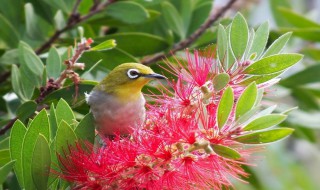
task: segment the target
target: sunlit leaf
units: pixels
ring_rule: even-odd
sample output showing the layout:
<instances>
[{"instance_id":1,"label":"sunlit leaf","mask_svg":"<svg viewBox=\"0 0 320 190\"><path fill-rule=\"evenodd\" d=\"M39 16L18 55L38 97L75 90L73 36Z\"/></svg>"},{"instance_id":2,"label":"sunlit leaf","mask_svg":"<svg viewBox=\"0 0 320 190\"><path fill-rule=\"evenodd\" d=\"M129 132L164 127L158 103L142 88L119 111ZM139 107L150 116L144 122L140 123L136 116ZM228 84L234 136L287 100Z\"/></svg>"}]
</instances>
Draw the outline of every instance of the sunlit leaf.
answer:
<instances>
[{"instance_id":1,"label":"sunlit leaf","mask_svg":"<svg viewBox=\"0 0 320 190\"><path fill-rule=\"evenodd\" d=\"M224 92L220 100L218 108L217 117L218 123L218 127L221 129L227 121L231 112L233 106L234 100L234 95L231 87L228 87Z\"/></svg>"},{"instance_id":2,"label":"sunlit leaf","mask_svg":"<svg viewBox=\"0 0 320 190\"><path fill-rule=\"evenodd\" d=\"M237 159L241 158L241 157L240 153L233 149L229 147L221 145L215 144L211 144L211 146L215 153L225 158L233 159Z\"/></svg>"},{"instance_id":3,"label":"sunlit leaf","mask_svg":"<svg viewBox=\"0 0 320 190\"><path fill-rule=\"evenodd\" d=\"M252 83L247 87L241 95L239 99L238 100L236 107L236 119L237 119L253 108L254 105L257 97L257 87L255 83Z\"/></svg>"},{"instance_id":4,"label":"sunlit leaf","mask_svg":"<svg viewBox=\"0 0 320 190\"><path fill-rule=\"evenodd\" d=\"M245 144L262 144L274 142L282 139L288 136L293 133L294 129L288 128L276 128L278 129L273 129L266 131L257 132L244 135L234 138L234 140Z\"/></svg>"},{"instance_id":5,"label":"sunlit leaf","mask_svg":"<svg viewBox=\"0 0 320 190\"><path fill-rule=\"evenodd\" d=\"M264 116L263 116L256 119L251 122L242 129L246 131L255 130L259 130L271 127L276 125L280 123L285 120L287 116L286 115L278 114L272 114Z\"/></svg>"},{"instance_id":6,"label":"sunlit leaf","mask_svg":"<svg viewBox=\"0 0 320 190\"><path fill-rule=\"evenodd\" d=\"M288 32L284 34L274 41L269 47L263 55L262 57L268 57L268 56L280 53L285 46L288 41L290 38L292 34L292 32Z\"/></svg>"},{"instance_id":7,"label":"sunlit leaf","mask_svg":"<svg viewBox=\"0 0 320 190\"><path fill-rule=\"evenodd\" d=\"M273 74L286 69L293 65L302 59L303 56L301 54L297 54L291 53L293 54L281 54L269 56L262 59L253 63L244 70L243 73L257 75Z\"/></svg>"},{"instance_id":8,"label":"sunlit leaf","mask_svg":"<svg viewBox=\"0 0 320 190\"><path fill-rule=\"evenodd\" d=\"M249 32L247 23L244 17L239 13L238 13L233 20L231 25L230 34L230 40L231 48L233 52L236 59L241 59L242 56L246 49L248 41L249 36Z\"/></svg>"},{"instance_id":9,"label":"sunlit leaf","mask_svg":"<svg viewBox=\"0 0 320 190\"><path fill-rule=\"evenodd\" d=\"M92 51L102 51L114 48L116 45L116 41L114 40L107 40L95 46L90 49Z\"/></svg>"},{"instance_id":10,"label":"sunlit leaf","mask_svg":"<svg viewBox=\"0 0 320 190\"><path fill-rule=\"evenodd\" d=\"M36 141L33 152L31 165L32 165L31 169L33 181L38 190L39 189L47 189L49 173L50 171L51 159L50 150L48 142L44 136L40 134L39 135Z\"/></svg>"}]
</instances>

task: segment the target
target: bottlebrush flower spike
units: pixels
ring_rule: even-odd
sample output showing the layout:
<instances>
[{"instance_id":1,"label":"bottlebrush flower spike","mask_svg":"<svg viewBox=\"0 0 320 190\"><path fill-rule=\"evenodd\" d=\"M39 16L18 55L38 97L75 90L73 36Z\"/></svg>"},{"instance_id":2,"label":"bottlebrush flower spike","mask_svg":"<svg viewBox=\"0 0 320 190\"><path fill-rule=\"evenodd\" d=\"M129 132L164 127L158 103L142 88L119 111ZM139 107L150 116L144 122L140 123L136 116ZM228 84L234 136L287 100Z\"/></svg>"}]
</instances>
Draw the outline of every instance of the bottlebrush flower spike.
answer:
<instances>
[{"instance_id":1,"label":"bottlebrush flower spike","mask_svg":"<svg viewBox=\"0 0 320 190\"><path fill-rule=\"evenodd\" d=\"M279 140L291 134L294 130L287 128L275 128L275 126L284 120L286 116L282 114L271 114L275 107L263 109L260 101L263 88L273 85L276 77L302 58L297 54L279 54L274 49L275 55L257 57L245 54L253 51L250 44L245 51L236 48L246 43L237 44L239 40L222 41L236 31L234 27L226 32L223 26L219 26L218 39L222 39L217 45L218 53L203 53L197 50L192 54L187 51L185 61L177 61L177 63L168 63L171 73L178 77L177 82L170 83L169 88L162 88L159 95L151 95L156 103L147 105L147 118L144 124L137 128L133 128L133 133L128 137L123 138L117 137L113 140L105 140L105 146L93 151L92 145L78 145L59 157L61 168L60 177L72 183L73 189L148 189L166 189L170 190L181 189L228 189L232 187L231 178L240 180L247 175L241 166L254 164L250 162L252 153L260 150L261 146L250 147L249 144L264 144ZM241 21L242 16L238 14L237 19L231 25L247 24ZM231 51L236 52L239 59L235 58ZM224 59L227 54L229 59Z\"/></svg>"}]
</instances>

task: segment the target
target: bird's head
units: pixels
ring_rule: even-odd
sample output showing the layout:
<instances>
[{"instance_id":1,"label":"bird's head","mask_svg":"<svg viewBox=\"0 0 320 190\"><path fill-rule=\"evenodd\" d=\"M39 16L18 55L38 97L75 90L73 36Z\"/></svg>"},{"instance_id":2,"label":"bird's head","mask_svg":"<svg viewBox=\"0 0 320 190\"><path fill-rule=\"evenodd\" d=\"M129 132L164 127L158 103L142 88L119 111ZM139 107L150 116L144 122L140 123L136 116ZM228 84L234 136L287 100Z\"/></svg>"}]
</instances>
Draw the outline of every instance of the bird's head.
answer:
<instances>
[{"instance_id":1,"label":"bird's head","mask_svg":"<svg viewBox=\"0 0 320 190\"><path fill-rule=\"evenodd\" d=\"M119 96L119 98L128 98L129 96L140 95L141 90L150 80L155 79L167 79L164 76L156 73L149 67L142 64L136 63L125 63L118 66L111 71L94 89L102 91Z\"/></svg>"}]
</instances>

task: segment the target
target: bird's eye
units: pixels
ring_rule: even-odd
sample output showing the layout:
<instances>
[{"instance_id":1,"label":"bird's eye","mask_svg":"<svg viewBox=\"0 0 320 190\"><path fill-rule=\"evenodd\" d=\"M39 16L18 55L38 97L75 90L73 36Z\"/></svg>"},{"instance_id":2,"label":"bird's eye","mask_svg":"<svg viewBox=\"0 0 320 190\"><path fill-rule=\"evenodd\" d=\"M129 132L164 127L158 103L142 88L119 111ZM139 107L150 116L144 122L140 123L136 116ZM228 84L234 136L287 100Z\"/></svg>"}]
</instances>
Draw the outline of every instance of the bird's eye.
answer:
<instances>
[{"instance_id":1,"label":"bird's eye","mask_svg":"<svg viewBox=\"0 0 320 190\"><path fill-rule=\"evenodd\" d=\"M139 77L140 75L139 71L136 69L129 69L127 72L127 76L131 79L135 79Z\"/></svg>"}]
</instances>

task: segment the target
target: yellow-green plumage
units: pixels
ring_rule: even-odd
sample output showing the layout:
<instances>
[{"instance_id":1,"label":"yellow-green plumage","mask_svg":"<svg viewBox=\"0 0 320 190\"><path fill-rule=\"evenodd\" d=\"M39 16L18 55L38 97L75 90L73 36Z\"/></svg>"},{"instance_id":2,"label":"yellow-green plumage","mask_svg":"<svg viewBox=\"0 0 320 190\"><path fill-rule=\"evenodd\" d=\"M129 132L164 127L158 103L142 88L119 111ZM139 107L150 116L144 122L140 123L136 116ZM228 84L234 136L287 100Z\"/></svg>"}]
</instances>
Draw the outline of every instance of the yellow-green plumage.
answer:
<instances>
[{"instance_id":1,"label":"yellow-green plumage","mask_svg":"<svg viewBox=\"0 0 320 190\"><path fill-rule=\"evenodd\" d=\"M133 128L143 123L145 119L145 100L141 91L144 85L154 78L164 79L164 76L154 73L152 69L141 64L135 63L126 63L118 66L107 75L87 96L87 100L96 122L97 130L104 135L112 135L116 133L125 134L129 134Z\"/></svg>"}]
</instances>

